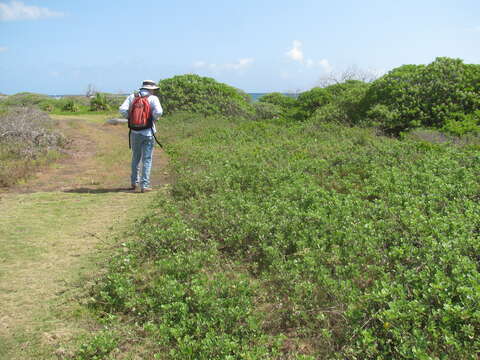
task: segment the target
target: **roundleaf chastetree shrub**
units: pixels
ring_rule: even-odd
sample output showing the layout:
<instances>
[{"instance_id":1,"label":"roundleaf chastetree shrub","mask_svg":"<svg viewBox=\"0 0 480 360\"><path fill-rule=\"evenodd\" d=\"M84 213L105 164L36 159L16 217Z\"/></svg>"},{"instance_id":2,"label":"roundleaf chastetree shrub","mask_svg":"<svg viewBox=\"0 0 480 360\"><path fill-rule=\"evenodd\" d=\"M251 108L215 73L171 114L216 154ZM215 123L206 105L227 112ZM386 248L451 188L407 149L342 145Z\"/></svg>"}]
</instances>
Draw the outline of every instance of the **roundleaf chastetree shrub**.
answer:
<instances>
[{"instance_id":1,"label":"roundleaf chastetree shrub","mask_svg":"<svg viewBox=\"0 0 480 360\"><path fill-rule=\"evenodd\" d=\"M307 120L309 118L315 113L315 111L321 107L326 105L331 102L333 97L331 93L324 88L316 87L312 89L301 93L300 94L297 99L294 114L294 118L301 121Z\"/></svg>"},{"instance_id":2,"label":"roundleaf chastetree shrub","mask_svg":"<svg viewBox=\"0 0 480 360\"><path fill-rule=\"evenodd\" d=\"M366 94L363 103L363 112L373 123L377 123L385 130L392 133L398 133L406 129L420 126L425 115L424 107L420 100L422 88L420 78L423 65L404 65L394 69L387 74L373 82Z\"/></svg>"},{"instance_id":3,"label":"roundleaf chastetree shrub","mask_svg":"<svg viewBox=\"0 0 480 360\"><path fill-rule=\"evenodd\" d=\"M281 107L271 103L263 102L258 102L253 104L253 106L255 110L255 119L258 120L267 120L276 119L281 117L283 113L283 111Z\"/></svg>"},{"instance_id":4,"label":"roundleaf chastetree shrub","mask_svg":"<svg viewBox=\"0 0 480 360\"><path fill-rule=\"evenodd\" d=\"M258 99L259 102L264 103L268 103L276 105L286 110L291 108L295 105L296 101L296 99L291 96L286 95L278 92L272 92L274 93L269 93L264 95Z\"/></svg>"},{"instance_id":5,"label":"roundleaf chastetree shrub","mask_svg":"<svg viewBox=\"0 0 480 360\"><path fill-rule=\"evenodd\" d=\"M426 65L405 65L392 70L387 74L373 82L366 94L362 107L362 115L374 114L378 115L378 105L383 106L382 111L389 114L388 121L383 122L382 126L387 132L396 133L418 127L424 127L443 128L452 119L458 120L464 118L461 114L466 115L465 119L471 119L468 115L473 113L480 108L480 65L464 64L462 60L440 57L430 64Z\"/></svg>"},{"instance_id":6,"label":"roundleaf chastetree shrub","mask_svg":"<svg viewBox=\"0 0 480 360\"><path fill-rule=\"evenodd\" d=\"M254 111L252 107L248 102L246 97L237 89L228 85L218 82L214 78L204 77L194 74L188 74L184 75L179 75L172 78L160 80L158 94L165 112L165 114L171 114L179 111L184 112L199 113L205 115L217 115L252 118L254 115Z\"/></svg>"},{"instance_id":7,"label":"roundleaf chastetree shrub","mask_svg":"<svg viewBox=\"0 0 480 360\"><path fill-rule=\"evenodd\" d=\"M369 87L368 83L358 80L347 80L347 81L329 86L324 89L331 94L332 98L330 104L319 109L315 112L316 115L324 118L324 120L328 120L349 125L352 125L364 122L362 117L360 115L364 97Z\"/></svg>"}]
</instances>

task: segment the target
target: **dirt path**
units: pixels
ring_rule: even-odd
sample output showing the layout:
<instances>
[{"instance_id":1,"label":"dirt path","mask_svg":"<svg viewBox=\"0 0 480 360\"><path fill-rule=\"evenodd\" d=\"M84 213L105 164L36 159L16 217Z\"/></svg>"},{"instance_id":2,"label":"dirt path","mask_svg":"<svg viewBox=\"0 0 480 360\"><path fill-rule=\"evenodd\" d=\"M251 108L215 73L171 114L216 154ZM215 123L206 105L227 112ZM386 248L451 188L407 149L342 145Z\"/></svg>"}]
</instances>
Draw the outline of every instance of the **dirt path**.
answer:
<instances>
[{"instance_id":1,"label":"dirt path","mask_svg":"<svg viewBox=\"0 0 480 360\"><path fill-rule=\"evenodd\" d=\"M86 321L68 299L81 274L87 274L95 268L94 261L98 248L105 245L112 233L119 233L132 220L129 214L136 213L148 204L155 192L140 194L128 190L130 157L126 126L103 125L105 118L93 116L87 118L75 117L59 119L59 127L72 141L67 156L56 164L40 172L32 180L0 193L0 359L57 359L61 351L56 346L78 333L78 328ZM170 182L166 173L167 157L156 147L152 172L152 186L161 192Z\"/></svg>"}]
</instances>

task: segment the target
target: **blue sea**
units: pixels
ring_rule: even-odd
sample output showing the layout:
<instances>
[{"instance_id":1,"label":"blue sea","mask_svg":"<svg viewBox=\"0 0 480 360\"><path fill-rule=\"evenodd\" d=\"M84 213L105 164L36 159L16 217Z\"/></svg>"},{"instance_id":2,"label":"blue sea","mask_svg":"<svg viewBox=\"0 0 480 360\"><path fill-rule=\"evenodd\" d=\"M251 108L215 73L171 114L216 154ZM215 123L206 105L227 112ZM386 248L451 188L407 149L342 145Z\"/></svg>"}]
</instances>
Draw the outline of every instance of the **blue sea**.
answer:
<instances>
[{"instance_id":1,"label":"blue sea","mask_svg":"<svg viewBox=\"0 0 480 360\"><path fill-rule=\"evenodd\" d=\"M250 95L252 97L253 101L258 101L259 98L268 93L248 93L248 95Z\"/></svg>"}]
</instances>

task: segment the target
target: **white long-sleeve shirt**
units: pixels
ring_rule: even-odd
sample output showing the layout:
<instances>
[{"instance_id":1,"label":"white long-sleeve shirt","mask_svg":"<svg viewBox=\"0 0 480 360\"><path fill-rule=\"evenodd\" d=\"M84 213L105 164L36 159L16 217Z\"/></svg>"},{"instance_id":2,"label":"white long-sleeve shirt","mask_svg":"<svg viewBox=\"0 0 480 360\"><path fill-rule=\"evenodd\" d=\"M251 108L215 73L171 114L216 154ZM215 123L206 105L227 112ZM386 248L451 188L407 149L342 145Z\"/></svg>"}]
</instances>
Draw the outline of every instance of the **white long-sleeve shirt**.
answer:
<instances>
[{"instance_id":1,"label":"white long-sleeve shirt","mask_svg":"<svg viewBox=\"0 0 480 360\"><path fill-rule=\"evenodd\" d=\"M153 133L156 133L155 122L163 113L163 110L160 103L158 97L153 95L148 95L148 101L150 105L152 114L153 125L151 129L137 130L132 130L132 132L140 134L146 136L153 136ZM130 107L135 97L135 94L130 94L125 100L119 108L120 113L124 118L128 118L129 112ZM142 96L146 96L151 93L147 90L141 89L139 94Z\"/></svg>"}]
</instances>

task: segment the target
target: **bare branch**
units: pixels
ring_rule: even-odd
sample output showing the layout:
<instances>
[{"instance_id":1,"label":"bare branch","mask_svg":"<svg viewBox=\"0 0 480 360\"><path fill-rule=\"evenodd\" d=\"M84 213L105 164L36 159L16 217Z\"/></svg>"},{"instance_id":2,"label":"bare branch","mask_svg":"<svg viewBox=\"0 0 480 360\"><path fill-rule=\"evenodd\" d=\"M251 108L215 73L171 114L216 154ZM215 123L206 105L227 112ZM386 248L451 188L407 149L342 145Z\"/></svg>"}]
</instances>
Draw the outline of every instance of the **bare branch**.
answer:
<instances>
[{"instance_id":1,"label":"bare branch","mask_svg":"<svg viewBox=\"0 0 480 360\"><path fill-rule=\"evenodd\" d=\"M333 72L326 74L320 78L317 82L317 86L321 87L325 87L336 84L343 83L350 80L357 80L369 83L375 80L379 77L380 73L378 71L370 70L363 70L356 66L350 66L350 67L341 72Z\"/></svg>"}]
</instances>

